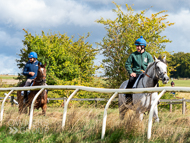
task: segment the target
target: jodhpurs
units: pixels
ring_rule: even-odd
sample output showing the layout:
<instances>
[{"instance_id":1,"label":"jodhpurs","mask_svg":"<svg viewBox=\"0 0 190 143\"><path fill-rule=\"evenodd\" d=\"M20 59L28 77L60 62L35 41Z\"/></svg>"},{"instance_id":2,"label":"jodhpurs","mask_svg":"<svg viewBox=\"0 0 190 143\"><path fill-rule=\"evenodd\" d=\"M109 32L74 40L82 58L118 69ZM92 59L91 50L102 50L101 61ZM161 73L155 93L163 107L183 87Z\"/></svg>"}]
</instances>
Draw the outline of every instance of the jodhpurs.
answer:
<instances>
[{"instance_id":1,"label":"jodhpurs","mask_svg":"<svg viewBox=\"0 0 190 143\"><path fill-rule=\"evenodd\" d=\"M138 73L136 76L137 77L131 77L130 75L129 81L127 87L128 88L132 88L135 82L139 75Z\"/></svg>"},{"instance_id":2,"label":"jodhpurs","mask_svg":"<svg viewBox=\"0 0 190 143\"><path fill-rule=\"evenodd\" d=\"M136 77L134 77L130 76L128 84L126 88L132 88L135 82L139 75L140 74L136 74ZM128 97L132 98L132 94L126 94L126 99Z\"/></svg>"},{"instance_id":3,"label":"jodhpurs","mask_svg":"<svg viewBox=\"0 0 190 143\"><path fill-rule=\"evenodd\" d=\"M30 86L32 81L35 79L27 79L27 81L25 83L24 87Z\"/></svg>"}]
</instances>

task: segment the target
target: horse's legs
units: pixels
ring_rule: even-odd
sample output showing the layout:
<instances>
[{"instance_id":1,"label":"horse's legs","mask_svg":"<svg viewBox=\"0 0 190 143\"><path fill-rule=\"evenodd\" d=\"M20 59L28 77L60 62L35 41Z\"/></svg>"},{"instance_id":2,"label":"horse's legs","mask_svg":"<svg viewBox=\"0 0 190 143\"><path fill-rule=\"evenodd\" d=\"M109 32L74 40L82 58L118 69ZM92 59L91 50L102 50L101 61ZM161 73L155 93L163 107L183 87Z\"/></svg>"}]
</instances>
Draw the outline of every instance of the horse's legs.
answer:
<instances>
[{"instance_id":1,"label":"horse's legs","mask_svg":"<svg viewBox=\"0 0 190 143\"><path fill-rule=\"evenodd\" d=\"M157 104L154 109L153 116L155 120L155 122L159 122L158 111L158 109ZM158 98L158 92L154 92L153 94L152 92L152 99L151 104L153 104L153 102L156 98L157 96Z\"/></svg>"},{"instance_id":2,"label":"horse's legs","mask_svg":"<svg viewBox=\"0 0 190 143\"><path fill-rule=\"evenodd\" d=\"M136 111L136 113L138 116L141 122L143 119L144 114L142 113L140 107L138 107Z\"/></svg>"},{"instance_id":3,"label":"horse's legs","mask_svg":"<svg viewBox=\"0 0 190 143\"><path fill-rule=\"evenodd\" d=\"M28 115L30 116L31 107L29 107L29 111Z\"/></svg>"},{"instance_id":4,"label":"horse's legs","mask_svg":"<svg viewBox=\"0 0 190 143\"><path fill-rule=\"evenodd\" d=\"M27 108L26 104L19 104L19 114L23 113L27 114Z\"/></svg>"},{"instance_id":5,"label":"horse's legs","mask_svg":"<svg viewBox=\"0 0 190 143\"><path fill-rule=\"evenodd\" d=\"M43 104L42 108L41 106L42 110L42 114L45 116L46 116L47 104Z\"/></svg>"},{"instance_id":6,"label":"horse's legs","mask_svg":"<svg viewBox=\"0 0 190 143\"><path fill-rule=\"evenodd\" d=\"M158 108L159 107L155 106L153 114L154 119L155 117L155 122L159 122L158 112Z\"/></svg>"},{"instance_id":7,"label":"horse's legs","mask_svg":"<svg viewBox=\"0 0 190 143\"><path fill-rule=\"evenodd\" d=\"M21 114L23 109L24 108L20 106L24 106L20 104L19 105L19 114Z\"/></svg>"},{"instance_id":8,"label":"horse's legs","mask_svg":"<svg viewBox=\"0 0 190 143\"><path fill-rule=\"evenodd\" d=\"M143 118L144 114L142 113L140 113L139 118L142 122Z\"/></svg>"},{"instance_id":9,"label":"horse's legs","mask_svg":"<svg viewBox=\"0 0 190 143\"><path fill-rule=\"evenodd\" d=\"M121 120L123 120L125 115L125 114L128 110L123 103L119 108L119 116Z\"/></svg>"},{"instance_id":10,"label":"horse's legs","mask_svg":"<svg viewBox=\"0 0 190 143\"><path fill-rule=\"evenodd\" d=\"M129 110L125 105L126 103L126 99L125 94L119 94L118 104L119 110L119 116L121 120L123 120L126 112Z\"/></svg>"},{"instance_id":11,"label":"horse's legs","mask_svg":"<svg viewBox=\"0 0 190 143\"><path fill-rule=\"evenodd\" d=\"M28 113L27 104L23 104L23 113L27 114Z\"/></svg>"}]
</instances>

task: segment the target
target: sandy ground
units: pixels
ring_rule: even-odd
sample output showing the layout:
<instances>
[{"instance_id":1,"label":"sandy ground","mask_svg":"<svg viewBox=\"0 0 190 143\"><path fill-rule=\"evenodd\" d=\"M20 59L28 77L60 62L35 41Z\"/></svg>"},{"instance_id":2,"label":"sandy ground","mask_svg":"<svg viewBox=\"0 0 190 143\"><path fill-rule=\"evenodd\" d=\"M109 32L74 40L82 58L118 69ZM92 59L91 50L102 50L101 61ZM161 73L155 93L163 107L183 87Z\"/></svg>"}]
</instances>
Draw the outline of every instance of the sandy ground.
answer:
<instances>
[{"instance_id":1,"label":"sandy ground","mask_svg":"<svg viewBox=\"0 0 190 143\"><path fill-rule=\"evenodd\" d=\"M19 82L19 80L11 79L2 79L2 82L8 84L15 84Z\"/></svg>"},{"instance_id":2,"label":"sandy ground","mask_svg":"<svg viewBox=\"0 0 190 143\"><path fill-rule=\"evenodd\" d=\"M181 98L190 99L190 93L187 93L177 92L177 97Z\"/></svg>"}]
</instances>

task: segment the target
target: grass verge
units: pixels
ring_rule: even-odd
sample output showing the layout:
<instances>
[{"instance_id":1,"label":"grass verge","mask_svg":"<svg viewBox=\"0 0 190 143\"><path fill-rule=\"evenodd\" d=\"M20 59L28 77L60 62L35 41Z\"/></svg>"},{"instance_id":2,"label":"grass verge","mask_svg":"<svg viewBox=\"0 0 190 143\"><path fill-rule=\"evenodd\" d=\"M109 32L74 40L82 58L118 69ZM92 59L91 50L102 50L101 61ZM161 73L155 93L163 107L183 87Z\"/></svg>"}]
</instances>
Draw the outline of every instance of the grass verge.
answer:
<instances>
[{"instance_id":1,"label":"grass verge","mask_svg":"<svg viewBox=\"0 0 190 143\"><path fill-rule=\"evenodd\" d=\"M68 110L67 115L66 125L63 131L61 128L63 113L63 108L48 108L47 114L45 117L41 115L41 110L35 110L33 120L33 124L31 132L28 130L29 116L24 114L18 116L18 110L16 106L12 108L8 103L5 107L3 126L0 127L0 140L3 142L62 142L71 143L69 142L77 143L79 142L83 143L90 142L97 143L102 142L119 143L134 142L138 143L147 142L158 142L156 143L167 142L169 143L174 142L190 142L190 119L188 116L188 112L186 115L182 115L181 110L175 110L175 112L169 113L169 111L159 111L160 123L154 123L152 129L152 135L151 140L147 141L147 134L148 116L146 116L142 122L139 121L137 116L133 111L126 113L125 120L121 121L119 118L118 109L108 109L108 115L106 129L105 139L101 140L101 136L103 115L104 109L90 107L88 108L76 108L73 106Z\"/></svg>"}]
</instances>

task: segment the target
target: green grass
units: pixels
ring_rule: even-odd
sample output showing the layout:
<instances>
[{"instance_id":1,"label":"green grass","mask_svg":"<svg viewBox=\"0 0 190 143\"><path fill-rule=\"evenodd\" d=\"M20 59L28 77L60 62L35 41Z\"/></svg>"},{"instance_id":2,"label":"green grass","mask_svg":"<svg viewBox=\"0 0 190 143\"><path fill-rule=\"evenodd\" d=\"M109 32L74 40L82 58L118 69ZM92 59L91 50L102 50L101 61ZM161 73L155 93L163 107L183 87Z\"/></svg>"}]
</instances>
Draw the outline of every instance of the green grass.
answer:
<instances>
[{"instance_id":1,"label":"green grass","mask_svg":"<svg viewBox=\"0 0 190 143\"><path fill-rule=\"evenodd\" d=\"M176 87L190 87L190 80L173 80L175 84ZM171 86L171 80L168 82L169 83L165 85L167 86Z\"/></svg>"},{"instance_id":2,"label":"green grass","mask_svg":"<svg viewBox=\"0 0 190 143\"><path fill-rule=\"evenodd\" d=\"M10 75L0 75L0 78L3 79L14 79L18 76Z\"/></svg>"},{"instance_id":3,"label":"green grass","mask_svg":"<svg viewBox=\"0 0 190 143\"><path fill-rule=\"evenodd\" d=\"M188 113L186 115L182 115L181 110L176 110L171 113L169 111L163 110L159 108L160 124L153 123L152 132L152 136L149 142L147 139L148 116L145 116L144 120L140 123L139 121L134 113L129 113L124 121L119 120L118 109L108 109L108 116L106 126L106 130L105 139L101 140L101 136L103 115L104 109L102 108L77 108L73 107L68 110L67 115L66 125L64 129L65 130L61 130L62 119L63 115L63 108L48 108L46 117L41 116L41 110L37 111L37 110L34 111L33 124L33 128L30 132L27 128L28 128L29 115L23 115L19 116L16 106L11 108L9 104L6 104L5 109L3 124L0 128L0 138L1 142L7 143L18 142L41 142L55 142L60 143L62 142L69 143L123 143L127 142L131 143L135 142L137 143L146 142L152 143L154 142L159 143L166 142L164 143L179 142L190 142L190 126L189 121L190 121ZM10 133L11 131L14 127L18 129L18 133ZM43 129L47 126L46 130Z\"/></svg>"}]
</instances>

